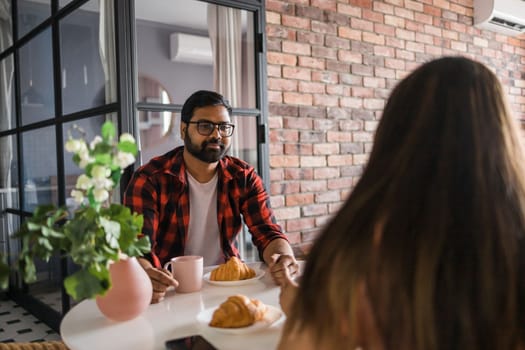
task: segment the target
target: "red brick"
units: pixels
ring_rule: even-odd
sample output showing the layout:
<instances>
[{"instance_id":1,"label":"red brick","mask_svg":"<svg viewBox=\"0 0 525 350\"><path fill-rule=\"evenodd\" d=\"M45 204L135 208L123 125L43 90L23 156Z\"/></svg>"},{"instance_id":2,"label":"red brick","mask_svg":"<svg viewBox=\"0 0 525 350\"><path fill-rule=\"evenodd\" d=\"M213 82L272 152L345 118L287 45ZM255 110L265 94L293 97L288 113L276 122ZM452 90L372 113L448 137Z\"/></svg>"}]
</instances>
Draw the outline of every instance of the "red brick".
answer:
<instances>
[{"instance_id":1,"label":"red brick","mask_svg":"<svg viewBox=\"0 0 525 350\"><path fill-rule=\"evenodd\" d=\"M310 19L306 18L300 18L293 16L282 15L281 21L284 26L301 29L310 29Z\"/></svg>"},{"instance_id":2,"label":"red brick","mask_svg":"<svg viewBox=\"0 0 525 350\"><path fill-rule=\"evenodd\" d=\"M270 199L270 203L273 209L285 207L285 203L284 196L271 196Z\"/></svg>"},{"instance_id":3,"label":"red brick","mask_svg":"<svg viewBox=\"0 0 525 350\"><path fill-rule=\"evenodd\" d=\"M268 34L268 28L271 27L271 24L280 24L281 22L281 15L277 13L268 11L266 11L267 32Z\"/></svg>"},{"instance_id":4,"label":"red brick","mask_svg":"<svg viewBox=\"0 0 525 350\"><path fill-rule=\"evenodd\" d=\"M284 14L293 14L294 10L294 5L288 3L290 2L288 1L267 0L266 3L266 10L269 11L273 11Z\"/></svg>"},{"instance_id":5,"label":"red brick","mask_svg":"<svg viewBox=\"0 0 525 350\"><path fill-rule=\"evenodd\" d=\"M336 1L337 0L311 0L311 6L317 8L329 11L336 11L337 6Z\"/></svg>"},{"instance_id":6,"label":"red brick","mask_svg":"<svg viewBox=\"0 0 525 350\"><path fill-rule=\"evenodd\" d=\"M362 31L360 30L354 29L347 27L339 27L338 30L338 35L343 38L346 38L352 40L360 41L362 37Z\"/></svg>"},{"instance_id":7,"label":"red brick","mask_svg":"<svg viewBox=\"0 0 525 350\"><path fill-rule=\"evenodd\" d=\"M327 85L326 88L326 92L328 95L332 95L345 96L349 95L350 91L350 87L345 86L341 85Z\"/></svg>"},{"instance_id":8,"label":"red brick","mask_svg":"<svg viewBox=\"0 0 525 350\"><path fill-rule=\"evenodd\" d=\"M311 193L300 193L296 194L293 194L287 195L285 199L286 201L286 206L293 206L302 205L313 204L314 202L314 195Z\"/></svg>"},{"instance_id":9,"label":"red brick","mask_svg":"<svg viewBox=\"0 0 525 350\"><path fill-rule=\"evenodd\" d=\"M312 180L313 178L313 169L297 168L286 168L288 169L284 169L284 179L287 180Z\"/></svg>"},{"instance_id":10,"label":"red brick","mask_svg":"<svg viewBox=\"0 0 525 350\"><path fill-rule=\"evenodd\" d=\"M313 205L303 206L302 209L302 216L304 217L315 216L326 215L328 212L328 208L326 204L311 204Z\"/></svg>"},{"instance_id":11,"label":"red brick","mask_svg":"<svg viewBox=\"0 0 525 350\"><path fill-rule=\"evenodd\" d=\"M328 84L334 84L338 82L338 74L334 72L322 71L313 71L311 74L311 80L314 81L322 82Z\"/></svg>"},{"instance_id":12,"label":"red brick","mask_svg":"<svg viewBox=\"0 0 525 350\"><path fill-rule=\"evenodd\" d=\"M323 59L317 58L312 58L303 56L299 56L301 57L298 57L298 65L303 67L307 67L317 69L321 69L321 70L325 69L325 62Z\"/></svg>"},{"instance_id":13,"label":"red brick","mask_svg":"<svg viewBox=\"0 0 525 350\"><path fill-rule=\"evenodd\" d=\"M288 104L305 105L312 105L312 95L308 94L297 93L289 92L285 92L283 93L284 103Z\"/></svg>"},{"instance_id":14,"label":"red brick","mask_svg":"<svg viewBox=\"0 0 525 350\"><path fill-rule=\"evenodd\" d=\"M285 144L284 147L284 154L287 155L312 155L313 146L312 144L298 143L292 143L290 144Z\"/></svg>"},{"instance_id":15,"label":"red brick","mask_svg":"<svg viewBox=\"0 0 525 350\"><path fill-rule=\"evenodd\" d=\"M269 64L280 64L284 65L295 66L297 61L297 57L295 55L279 53L275 52L268 52L267 55L267 60Z\"/></svg>"},{"instance_id":16,"label":"red brick","mask_svg":"<svg viewBox=\"0 0 525 350\"><path fill-rule=\"evenodd\" d=\"M274 211L275 216L277 220L278 221L299 218L300 216L300 208L298 207L286 207L282 208L275 208Z\"/></svg>"},{"instance_id":17,"label":"red brick","mask_svg":"<svg viewBox=\"0 0 525 350\"><path fill-rule=\"evenodd\" d=\"M311 53L311 48L309 44L293 42L291 41L284 41L283 40L282 47L283 52L288 53L293 53L299 55L305 55L309 56Z\"/></svg>"},{"instance_id":18,"label":"red brick","mask_svg":"<svg viewBox=\"0 0 525 350\"><path fill-rule=\"evenodd\" d=\"M373 33L364 32L363 35L363 41L371 43L375 45L383 45L385 44L385 40L384 36L379 34Z\"/></svg>"},{"instance_id":19,"label":"red brick","mask_svg":"<svg viewBox=\"0 0 525 350\"><path fill-rule=\"evenodd\" d=\"M336 59L337 57L337 49L333 48L317 46L316 46L312 48L312 57L314 57L324 59Z\"/></svg>"},{"instance_id":20,"label":"red brick","mask_svg":"<svg viewBox=\"0 0 525 350\"><path fill-rule=\"evenodd\" d=\"M372 6L372 0L349 0L349 3L354 6L364 8L368 8L369 10Z\"/></svg>"},{"instance_id":21,"label":"red brick","mask_svg":"<svg viewBox=\"0 0 525 350\"><path fill-rule=\"evenodd\" d=\"M366 9L363 9L362 16L363 19L366 20L377 23L383 23L384 21L384 14Z\"/></svg>"},{"instance_id":22,"label":"red brick","mask_svg":"<svg viewBox=\"0 0 525 350\"><path fill-rule=\"evenodd\" d=\"M332 190L341 189L349 189L353 187L353 182L352 178L348 177L344 178L331 179L327 180L328 185L328 189Z\"/></svg>"},{"instance_id":23,"label":"red brick","mask_svg":"<svg viewBox=\"0 0 525 350\"><path fill-rule=\"evenodd\" d=\"M297 82L292 80L286 79L272 78L268 78L268 88L272 90L285 91L298 91L297 87Z\"/></svg>"},{"instance_id":24,"label":"red brick","mask_svg":"<svg viewBox=\"0 0 525 350\"><path fill-rule=\"evenodd\" d=\"M361 17L362 15L361 8L355 6L339 3L337 5L337 12L343 14L353 17Z\"/></svg>"},{"instance_id":25,"label":"red brick","mask_svg":"<svg viewBox=\"0 0 525 350\"><path fill-rule=\"evenodd\" d=\"M268 98L268 102L271 103L282 103L283 101L282 93L277 91L269 91L267 92Z\"/></svg>"},{"instance_id":26,"label":"red brick","mask_svg":"<svg viewBox=\"0 0 525 350\"><path fill-rule=\"evenodd\" d=\"M296 231L308 229L315 228L315 219L313 218L300 218L302 219L287 220L286 223L286 231L288 232L292 231Z\"/></svg>"},{"instance_id":27,"label":"red brick","mask_svg":"<svg viewBox=\"0 0 525 350\"><path fill-rule=\"evenodd\" d=\"M338 106L339 104L339 98L336 96L323 95L315 94L313 97L313 105L318 106Z\"/></svg>"},{"instance_id":28,"label":"red brick","mask_svg":"<svg viewBox=\"0 0 525 350\"><path fill-rule=\"evenodd\" d=\"M317 94L323 94L326 92L325 89L325 84L313 82L299 82L299 84L298 88L299 92Z\"/></svg>"},{"instance_id":29,"label":"red brick","mask_svg":"<svg viewBox=\"0 0 525 350\"><path fill-rule=\"evenodd\" d=\"M364 20L355 18L351 18L351 28L360 30L365 31L373 32L374 26L375 25L371 22Z\"/></svg>"},{"instance_id":30,"label":"red brick","mask_svg":"<svg viewBox=\"0 0 525 350\"><path fill-rule=\"evenodd\" d=\"M336 35L337 33L337 25L332 23L326 23L318 21L312 21L311 25L311 29L313 32L317 32L319 33Z\"/></svg>"},{"instance_id":31,"label":"red brick","mask_svg":"<svg viewBox=\"0 0 525 350\"><path fill-rule=\"evenodd\" d=\"M339 191L324 191L326 192L316 194L315 198L315 202L318 203L322 203L338 201L340 200L340 195Z\"/></svg>"}]
</instances>

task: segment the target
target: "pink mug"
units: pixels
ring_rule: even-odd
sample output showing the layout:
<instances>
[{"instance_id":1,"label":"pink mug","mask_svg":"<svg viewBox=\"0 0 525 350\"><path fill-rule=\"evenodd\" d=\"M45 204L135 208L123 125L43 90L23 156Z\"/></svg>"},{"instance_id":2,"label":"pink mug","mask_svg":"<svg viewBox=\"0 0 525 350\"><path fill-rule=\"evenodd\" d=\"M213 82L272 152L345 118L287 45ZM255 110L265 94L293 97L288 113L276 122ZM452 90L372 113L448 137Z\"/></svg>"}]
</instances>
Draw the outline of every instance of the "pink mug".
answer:
<instances>
[{"instance_id":1,"label":"pink mug","mask_svg":"<svg viewBox=\"0 0 525 350\"><path fill-rule=\"evenodd\" d=\"M173 258L163 266L164 268L171 271L174 278L179 282L179 286L174 290L177 292L186 293L198 291L202 288L203 270L203 256L179 256Z\"/></svg>"}]
</instances>

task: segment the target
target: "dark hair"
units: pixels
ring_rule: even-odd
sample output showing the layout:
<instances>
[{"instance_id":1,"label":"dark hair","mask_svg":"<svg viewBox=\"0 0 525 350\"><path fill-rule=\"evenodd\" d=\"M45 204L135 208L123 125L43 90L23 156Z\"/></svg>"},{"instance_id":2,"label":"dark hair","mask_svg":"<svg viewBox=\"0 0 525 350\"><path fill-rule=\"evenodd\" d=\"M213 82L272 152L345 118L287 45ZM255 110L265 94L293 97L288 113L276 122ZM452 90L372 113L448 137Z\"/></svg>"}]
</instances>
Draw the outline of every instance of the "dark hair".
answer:
<instances>
[{"instance_id":1,"label":"dark hair","mask_svg":"<svg viewBox=\"0 0 525 350\"><path fill-rule=\"evenodd\" d=\"M215 92L211 91L203 90L199 90L192 94L185 102L181 111L181 122L189 122L193 115L194 110L197 108L220 105L224 106L227 110L231 117L232 112L232 108L228 100L221 95Z\"/></svg>"},{"instance_id":2,"label":"dark hair","mask_svg":"<svg viewBox=\"0 0 525 350\"><path fill-rule=\"evenodd\" d=\"M496 76L482 64L463 57L446 57L423 64L399 83L390 95L378 126L368 164L347 201L316 241L308 258L298 295L285 327L285 332L309 330L317 342L341 349L348 348L348 335L341 334L341 325L356 321L355 298L358 286L364 282L377 327L386 349L465 350L517 350L525 330L525 176L523 154L516 124L508 108L504 91Z\"/></svg>"}]
</instances>

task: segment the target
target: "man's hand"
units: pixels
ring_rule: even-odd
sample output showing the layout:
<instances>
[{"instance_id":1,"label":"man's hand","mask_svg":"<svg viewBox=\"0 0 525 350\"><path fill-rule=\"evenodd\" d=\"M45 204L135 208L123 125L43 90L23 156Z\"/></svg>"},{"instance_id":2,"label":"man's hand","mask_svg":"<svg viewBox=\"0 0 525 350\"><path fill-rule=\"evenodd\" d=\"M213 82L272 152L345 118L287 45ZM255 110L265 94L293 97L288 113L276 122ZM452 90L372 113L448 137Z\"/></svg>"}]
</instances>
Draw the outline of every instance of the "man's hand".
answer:
<instances>
[{"instance_id":1,"label":"man's hand","mask_svg":"<svg viewBox=\"0 0 525 350\"><path fill-rule=\"evenodd\" d=\"M144 269L148 275L151 281L153 290L151 304L157 303L164 299L165 294L168 287L172 286L176 288L179 284L178 281L173 278L171 272L165 269L160 269L156 268L148 261L144 259L140 258L139 262Z\"/></svg>"},{"instance_id":2,"label":"man's hand","mask_svg":"<svg viewBox=\"0 0 525 350\"><path fill-rule=\"evenodd\" d=\"M272 261L269 266L269 270L273 280L278 285L282 286L286 282L290 280L297 275L299 269L299 265L295 259L292 255L280 254L273 254L271 257Z\"/></svg>"},{"instance_id":3,"label":"man's hand","mask_svg":"<svg viewBox=\"0 0 525 350\"><path fill-rule=\"evenodd\" d=\"M284 278L281 284L281 288L279 298L279 300L282 310L287 317L290 313L292 306L297 294L298 290L298 285L290 276L287 268L284 274Z\"/></svg>"}]
</instances>

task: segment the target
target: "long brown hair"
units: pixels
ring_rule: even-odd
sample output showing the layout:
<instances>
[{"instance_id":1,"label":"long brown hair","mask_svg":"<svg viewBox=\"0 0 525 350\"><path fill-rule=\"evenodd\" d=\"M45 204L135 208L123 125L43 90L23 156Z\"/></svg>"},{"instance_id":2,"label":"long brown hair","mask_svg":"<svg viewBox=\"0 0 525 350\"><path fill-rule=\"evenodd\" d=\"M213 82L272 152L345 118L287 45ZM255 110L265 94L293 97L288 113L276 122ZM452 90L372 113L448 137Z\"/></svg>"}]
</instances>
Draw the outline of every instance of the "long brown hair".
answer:
<instances>
[{"instance_id":1,"label":"long brown hair","mask_svg":"<svg viewBox=\"0 0 525 350\"><path fill-rule=\"evenodd\" d=\"M342 329L342 324L356 322L355 311L356 290L361 281L365 283L376 324L386 349L449 350L517 349L525 324L525 270L524 266L525 192L523 157L517 129L506 104L504 92L496 76L482 64L463 57L445 57L424 64L400 82L391 94L378 127L369 161L357 185L340 211L316 241L308 259L298 296L286 324L285 332L308 329L321 347L344 349L358 345Z\"/></svg>"}]
</instances>

